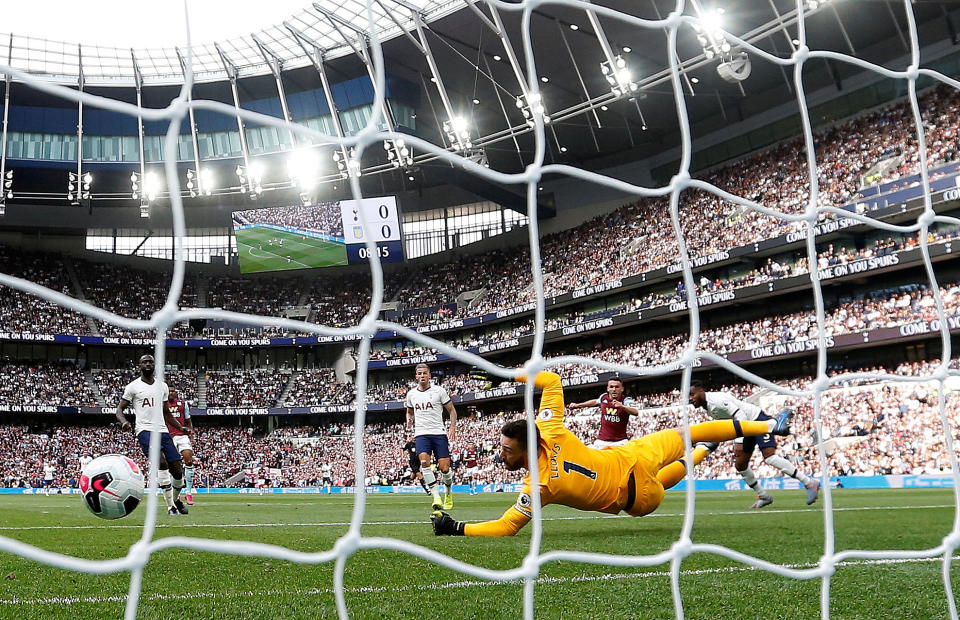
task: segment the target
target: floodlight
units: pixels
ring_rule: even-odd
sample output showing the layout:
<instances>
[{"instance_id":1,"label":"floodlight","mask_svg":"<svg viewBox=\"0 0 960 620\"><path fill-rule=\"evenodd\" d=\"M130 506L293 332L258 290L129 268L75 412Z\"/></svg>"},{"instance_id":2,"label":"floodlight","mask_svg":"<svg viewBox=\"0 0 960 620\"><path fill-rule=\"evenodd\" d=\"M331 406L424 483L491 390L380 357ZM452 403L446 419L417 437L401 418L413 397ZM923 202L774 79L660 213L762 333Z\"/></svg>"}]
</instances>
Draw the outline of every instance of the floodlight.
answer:
<instances>
[{"instance_id":1,"label":"floodlight","mask_svg":"<svg viewBox=\"0 0 960 620\"><path fill-rule=\"evenodd\" d=\"M236 168L236 172L239 180L241 192L247 192L250 200L256 200L263 192L261 181L262 181L262 166L257 162L250 162L246 167L241 165Z\"/></svg>"},{"instance_id":2,"label":"floodlight","mask_svg":"<svg viewBox=\"0 0 960 620\"><path fill-rule=\"evenodd\" d=\"M291 153L288 162L288 170L289 176L294 185L298 186L305 189L312 187L316 184L320 164L318 153L312 149L297 149Z\"/></svg>"},{"instance_id":3,"label":"floodlight","mask_svg":"<svg viewBox=\"0 0 960 620\"><path fill-rule=\"evenodd\" d=\"M549 124L550 118L547 114L541 93L530 93L527 95L520 95L516 101L516 105L521 111L526 121L529 126L534 126L534 115L538 114L543 116L543 122Z\"/></svg>"},{"instance_id":4,"label":"floodlight","mask_svg":"<svg viewBox=\"0 0 960 620\"><path fill-rule=\"evenodd\" d=\"M720 13L714 10L710 10L708 11L704 11L700 16L700 21L703 29L716 38L722 38L722 34L718 37L714 36L723 29L723 19Z\"/></svg>"},{"instance_id":5,"label":"floodlight","mask_svg":"<svg viewBox=\"0 0 960 620\"><path fill-rule=\"evenodd\" d=\"M213 189L215 188L215 176L212 170L206 168L200 170L200 174L201 188L204 194L208 196L212 194Z\"/></svg>"},{"instance_id":6,"label":"floodlight","mask_svg":"<svg viewBox=\"0 0 960 620\"><path fill-rule=\"evenodd\" d=\"M385 139L383 144L386 154L391 165L396 168L403 166L410 166L413 162L413 157L411 149L407 147L405 141L400 137L395 140Z\"/></svg>"},{"instance_id":7,"label":"floodlight","mask_svg":"<svg viewBox=\"0 0 960 620\"><path fill-rule=\"evenodd\" d=\"M627 66L626 60L621 55L617 55L612 58L612 61L604 61L600 63L601 71L609 85L613 94L618 97L637 90L639 86L634 80L632 73Z\"/></svg>"},{"instance_id":8,"label":"floodlight","mask_svg":"<svg viewBox=\"0 0 960 620\"><path fill-rule=\"evenodd\" d=\"M450 145L457 151L462 151L472 147L469 126L465 118L459 116L455 116L444 122L442 126Z\"/></svg>"},{"instance_id":9,"label":"floodlight","mask_svg":"<svg viewBox=\"0 0 960 620\"><path fill-rule=\"evenodd\" d=\"M351 146L348 152L342 148L333 152L333 158L337 165L341 178L345 179L351 176L361 177L360 162L356 157L356 150Z\"/></svg>"},{"instance_id":10,"label":"floodlight","mask_svg":"<svg viewBox=\"0 0 960 620\"><path fill-rule=\"evenodd\" d=\"M143 194L147 201L150 202L156 200L161 184L159 176L154 172L147 172L143 181Z\"/></svg>"}]
</instances>

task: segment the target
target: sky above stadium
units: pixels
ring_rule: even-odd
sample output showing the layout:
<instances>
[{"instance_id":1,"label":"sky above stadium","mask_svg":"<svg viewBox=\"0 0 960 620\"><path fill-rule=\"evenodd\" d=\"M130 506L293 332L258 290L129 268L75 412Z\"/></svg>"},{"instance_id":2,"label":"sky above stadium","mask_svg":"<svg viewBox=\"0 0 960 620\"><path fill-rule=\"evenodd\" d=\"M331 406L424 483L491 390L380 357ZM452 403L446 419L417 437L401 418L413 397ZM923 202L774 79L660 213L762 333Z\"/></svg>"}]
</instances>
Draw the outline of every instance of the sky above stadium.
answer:
<instances>
[{"instance_id":1,"label":"sky above stadium","mask_svg":"<svg viewBox=\"0 0 960 620\"><path fill-rule=\"evenodd\" d=\"M137 49L182 46L187 42L183 0L29 0L25 2L5 2L0 20L0 32L58 41L123 48L133 47ZM277 25L290 16L310 6L309 0L188 0L192 41L196 43L207 43L256 32L267 26Z\"/></svg>"}]
</instances>

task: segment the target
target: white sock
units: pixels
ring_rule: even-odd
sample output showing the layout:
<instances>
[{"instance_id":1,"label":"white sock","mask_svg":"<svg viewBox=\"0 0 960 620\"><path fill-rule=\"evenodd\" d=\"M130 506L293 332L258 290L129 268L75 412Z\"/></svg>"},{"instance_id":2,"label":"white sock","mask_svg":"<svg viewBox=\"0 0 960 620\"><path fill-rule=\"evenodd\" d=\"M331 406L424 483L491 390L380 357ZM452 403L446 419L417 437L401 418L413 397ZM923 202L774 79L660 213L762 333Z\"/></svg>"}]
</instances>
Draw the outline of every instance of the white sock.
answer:
<instances>
[{"instance_id":1,"label":"white sock","mask_svg":"<svg viewBox=\"0 0 960 620\"><path fill-rule=\"evenodd\" d=\"M171 486L171 477L168 470L159 470L158 475L158 485L162 491L162 494L167 505L168 509L174 506L173 493Z\"/></svg>"},{"instance_id":2,"label":"white sock","mask_svg":"<svg viewBox=\"0 0 960 620\"><path fill-rule=\"evenodd\" d=\"M424 481L428 490L435 498L439 498L439 493L437 489L437 479L435 473L429 468L424 468L422 471Z\"/></svg>"},{"instance_id":3,"label":"white sock","mask_svg":"<svg viewBox=\"0 0 960 620\"><path fill-rule=\"evenodd\" d=\"M452 492L452 471L448 470L447 472L442 473L443 482L447 489L447 492Z\"/></svg>"},{"instance_id":4,"label":"white sock","mask_svg":"<svg viewBox=\"0 0 960 620\"><path fill-rule=\"evenodd\" d=\"M765 496L769 494L763 489L750 468L743 470L738 470L739 475L743 478L744 482L760 496Z\"/></svg>"},{"instance_id":5,"label":"white sock","mask_svg":"<svg viewBox=\"0 0 960 620\"><path fill-rule=\"evenodd\" d=\"M784 458L775 454L765 458L766 463L778 469L786 475L795 478L805 485L812 483L812 479L806 475Z\"/></svg>"}]
</instances>

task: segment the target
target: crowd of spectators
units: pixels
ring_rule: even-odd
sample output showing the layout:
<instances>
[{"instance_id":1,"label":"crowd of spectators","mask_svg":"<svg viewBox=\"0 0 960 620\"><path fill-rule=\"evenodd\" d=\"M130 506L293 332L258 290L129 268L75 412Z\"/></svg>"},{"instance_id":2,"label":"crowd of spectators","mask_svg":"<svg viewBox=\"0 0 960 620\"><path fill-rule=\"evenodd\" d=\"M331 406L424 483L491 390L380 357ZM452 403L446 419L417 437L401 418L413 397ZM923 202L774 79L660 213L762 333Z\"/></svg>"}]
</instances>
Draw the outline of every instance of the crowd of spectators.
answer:
<instances>
[{"instance_id":1,"label":"crowd of spectators","mask_svg":"<svg viewBox=\"0 0 960 620\"><path fill-rule=\"evenodd\" d=\"M877 291L847 301L825 312L825 336L829 337L937 319L935 301L930 289L923 285L906 285ZM700 334L699 348L722 355L754 349L761 346L811 340L818 336L814 312L804 311L705 329ZM80 370L70 364L29 366L12 364L1 367L0 373L6 380L10 402L22 394L25 404L44 404L37 401L53 400L62 405L95 404L95 399ZM290 371L285 369L211 371L207 376L207 406L275 407L290 377ZM665 363L677 358L687 344L687 333L683 333L597 349L569 351L601 361L638 367ZM347 404L353 401L356 392L351 382L337 382L331 369L306 370L295 372L290 390L282 404L286 406L307 406L325 404ZM136 376L134 371L97 371L92 374L105 403L109 406L118 401L124 386ZM462 374L442 377L443 384L452 395L488 389L494 384L487 378ZM195 406L197 397L195 371L182 370L167 372L167 381ZM401 400L408 383L402 382L370 383L366 402ZM483 337L450 341L455 346L461 347L501 341L531 332L532 324L526 330L498 331ZM960 285L954 283L941 288L940 292L947 316L960 312ZM433 353L431 348L409 344L400 348L374 351L373 359ZM555 369L562 377L599 373L599 367L569 363ZM65 390L63 380L71 383Z\"/></svg>"},{"instance_id":2,"label":"crowd of spectators","mask_svg":"<svg viewBox=\"0 0 960 620\"><path fill-rule=\"evenodd\" d=\"M128 384L139 376L139 372L133 369L131 363L131 369L127 370L109 369L94 369L91 374L103 399L105 407L111 409L116 406L123 394L124 389ZM164 375L164 381L172 391L176 389L179 399L186 401L189 406L194 408L198 407L197 384L197 376L195 371L189 370L165 370Z\"/></svg>"},{"instance_id":3,"label":"crowd of spectators","mask_svg":"<svg viewBox=\"0 0 960 620\"><path fill-rule=\"evenodd\" d=\"M332 369L306 369L294 372L291 388L281 404L277 402L292 374L288 369L210 371L207 375L207 405L217 407L241 406L256 407L350 404L356 395L353 383L336 380ZM930 320L937 318L935 302L930 289L922 285L909 285L874 292L845 302L825 312L825 335L829 337ZM4 379L7 402L25 404L96 405L96 400L80 369L71 364L36 363L31 365L7 364L0 366L0 374ZM812 312L804 311L701 330L699 348L722 355L762 347L817 338L816 320ZM676 359L687 344L686 332L668 336L597 349L569 351L601 361L638 367L656 365ZM125 385L135 377L135 370L94 370L92 376L108 408L118 401ZM510 384L464 373L438 376L451 396ZM198 405L196 371L176 370L166 372L166 381L194 406ZM367 392L367 402L401 401L409 381L371 382ZM946 313L951 315L960 311L960 284L949 284L940 290ZM469 346L502 340L530 332L500 331L483 338L452 341L454 346ZM593 374L601 370L596 366L568 363L554 369L564 377ZM431 353L432 349L416 345L380 352L372 357L386 358L388 353L403 356Z\"/></svg>"},{"instance_id":4,"label":"crowd of spectators","mask_svg":"<svg viewBox=\"0 0 960 620\"><path fill-rule=\"evenodd\" d=\"M268 369L236 370L227 371L211 371L206 374L206 403L208 407L275 407L285 387L291 376L290 372Z\"/></svg>"},{"instance_id":5,"label":"crowd of spectators","mask_svg":"<svg viewBox=\"0 0 960 620\"><path fill-rule=\"evenodd\" d=\"M634 202L563 232L542 237L541 260L547 297L662 267L674 262L679 254L664 197ZM878 162L897 161L878 181L905 179L900 185L914 185L919 163L911 113L906 103L899 103L818 132L815 136L820 204L838 206L858 201L861 179ZM435 314L432 321L482 314L519 305L534 299L527 246L457 258L454 262L421 264L387 274L386 301L394 300L406 308L433 307L453 302L461 293L474 290L484 291L470 306ZM315 322L339 326L355 324L369 306L370 285L368 276L331 277L325 274L287 278L251 279L211 278L207 306L272 316L303 299L313 308ZM729 192L790 214L799 212L807 205L809 176L802 142L798 138L701 174L701 179ZM702 190L688 190L681 195L681 220L684 238L692 257L720 252L800 229L799 225L748 210ZM164 303L170 275L73 259L80 277L83 293L91 302L127 317L147 318ZM951 89L932 89L919 99L925 116L929 166L957 160L958 93ZM0 300L6 330L87 333L85 318L18 292ZM75 294L59 256L6 251L0 254L2 270L70 294ZM334 213L339 223L339 212L316 207L253 210L252 214L287 226L328 225L317 213ZM880 243L874 248L825 250L836 257L851 253L850 260L878 251L892 251ZM196 306L196 275L185 279L181 307ZM104 336L138 335L104 323L96 323ZM173 332L178 338L192 335L188 325L178 325ZM910 241L896 240L898 246L907 247ZM806 268L797 261L796 273Z\"/></svg>"},{"instance_id":6,"label":"crowd of spectators","mask_svg":"<svg viewBox=\"0 0 960 620\"><path fill-rule=\"evenodd\" d=\"M850 299L825 312L825 336L834 336L846 333L855 333L937 318L935 301L930 289L926 285L914 284L872 292L861 298ZM817 338L816 315L811 311L804 311L702 330L700 337L700 349L722 354L751 350L761 346ZM687 333L679 334L596 350L582 353L608 362L634 365L649 365L665 362L675 358L686 344ZM417 344L408 343L394 348L371 352L372 359L413 356L437 353L435 349ZM947 315L951 315L960 310L960 284L953 283L941 287L940 292ZM511 333L511 337L532 333L533 325L529 323ZM548 322L547 329L554 329L570 321L566 316ZM452 346L463 346L463 340L450 340ZM564 370L568 375L576 367L571 367Z\"/></svg>"},{"instance_id":7,"label":"crowd of spectators","mask_svg":"<svg viewBox=\"0 0 960 620\"><path fill-rule=\"evenodd\" d=\"M96 398L81 369L71 362L23 362L5 361L0 363L0 404L11 406L97 406Z\"/></svg>"},{"instance_id":8,"label":"crowd of spectators","mask_svg":"<svg viewBox=\"0 0 960 620\"><path fill-rule=\"evenodd\" d=\"M340 208L335 204L321 204L313 206L291 206L253 209L235 213L234 217L239 218L242 224L263 224L287 227L316 232L342 238L343 234L343 227Z\"/></svg>"},{"instance_id":9,"label":"crowd of spectators","mask_svg":"<svg viewBox=\"0 0 960 620\"><path fill-rule=\"evenodd\" d=\"M124 317L147 320L165 304L171 281L171 274L146 271L115 264L75 260L74 264L83 289L84 296L90 303ZM95 321L101 336L132 337L152 337L152 332L134 331L101 321ZM197 306L196 278L185 278L179 303L181 307L193 307ZM169 334L175 337L189 335L189 326L185 323L174 325Z\"/></svg>"},{"instance_id":10,"label":"crowd of spectators","mask_svg":"<svg viewBox=\"0 0 960 620\"><path fill-rule=\"evenodd\" d=\"M84 316L35 296L12 288L2 287L0 295L0 331L21 332L49 334L54 333L89 333L90 329ZM60 256L52 254L43 254L16 250L0 245L0 272L32 282L69 296L75 296L68 273Z\"/></svg>"},{"instance_id":11,"label":"crowd of spectators","mask_svg":"<svg viewBox=\"0 0 960 620\"><path fill-rule=\"evenodd\" d=\"M283 308L297 305L303 290L303 284L299 278L266 278L246 279L221 277L210 279L207 296L207 306L213 308L219 308L230 311L273 316L280 316Z\"/></svg>"},{"instance_id":12,"label":"crowd of spectators","mask_svg":"<svg viewBox=\"0 0 960 620\"><path fill-rule=\"evenodd\" d=\"M307 301L312 311L312 322L328 326L345 327L358 324L365 314L370 310L371 282L367 273L336 277L325 277L311 284Z\"/></svg>"},{"instance_id":13,"label":"crowd of spectators","mask_svg":"<svg viewBox=\"0 0 960 620\"><path fill-rule=\"evenodd\" d=\"M677 260L679 253L665 198L645 199L593 219L573 229L542 238L541 255L546 296L550 296L663 267ZM904 163L884 177L885 181L917 174L919 170L915 136L909 106L903 102L821 131L815 135L820 205L839 206L858 201L861 176L877 163L896 156ZM809 176L802 140L798 138L707 172L700 178L726 191L790 214L801 212L808 202ZM471 307L471 314L479 314L533 300L528 250L520 249L460 259L456 264L423 270L414 283L420 291L429 291L433 299L453 299L462 291L485 288L488 292ZM784 234L801 227L792 223L764 215L723 200L711 193L695 190L681 194L681 220L685 242L692 256L704 256ZM957 150L951 137L957 133L960 96L954 89L934 89L921 98L929 149L927 163L931 166L957 160ZM417 299L417 292L399 291L398 299Z\"/></svg>"},{"instance_id":14,"label":"crowd of spectators","mask_svg":"<svg viewBox=\"0 0 960 620\"><path fill-rule=\"evenodd\" d=\"M887 380L843 381L823 393L821 408L821 434L828 457L829 475L935 474L951 472L935 383ZM337 486L354 484L352 424L330 421L318 426L301 425L281 428L266 436L248 427L199 425L192 438L200 464L200 485L222 486L235 476L232 486ZM81 456L120 452L143 462L132 435L113 424L33 427L0 424L0 485L40 487L45 463L57 467L56 485L75 485ZM406 453L401 449L412 433L403 423L370 422L364 429L364 447L367 469L366 484L412 484ZM496 414L461 416L452 458L458 471L463 450L473 443L480 451L479 483L517 482L519 476L502 469L497 452L498 428L505 422L518 417L520 412L508 410ZM779 451L809 473L820 475L811 398L784 397L765 390L755 396L766 411L788 406L796 410L793 435L780 441ZM629 433L639 435L677 426L682 420L679 393L640 395L641 413L631 420ZM726 443L696 470L701 479L736 479L731 447ZM590 444L599 431L598 414L590 409L566 416L566 427ZM904 363L895 368L870 367L858 370L904 376L929 375L934 369L935 361ZM947 392L945 404L947 423L953 428L960 423L960 392ZM732 392L739 398L751 397L757 388L745 382L708 388ZM781 386L801 390L810 386L809 376L780 382ZM753 465L760 478L781 475L758 460ZM691 422L706 420L704 412L688 409ZM955 371L960 365L954 359L950 367ZM469 482L459 473L458 482Z\"/></svg>"},{"instance_id":15,"label":"crowd of spectators","mask_svg":"<svg viewBox=\"0 0 960 620\"><path fill-rule=\"evenodd\" d=\"M311 406L331 404L344 404L352 402L355 396L355 390L352 383L342 382L337 381L334 370L327 368L319 368L317 369L304 369L296 373L291 386L284 401L282 406Z\"/></svg>"}]
</instances>

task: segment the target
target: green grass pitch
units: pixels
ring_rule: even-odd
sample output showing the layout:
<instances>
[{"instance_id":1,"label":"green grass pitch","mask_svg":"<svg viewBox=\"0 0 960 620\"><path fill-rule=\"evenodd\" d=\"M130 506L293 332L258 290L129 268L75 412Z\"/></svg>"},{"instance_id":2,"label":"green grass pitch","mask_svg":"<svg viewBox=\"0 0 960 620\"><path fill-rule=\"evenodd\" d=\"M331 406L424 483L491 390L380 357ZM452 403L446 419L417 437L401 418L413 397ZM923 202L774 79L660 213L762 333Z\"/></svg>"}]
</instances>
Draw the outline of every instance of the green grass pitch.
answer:
<instances>
[{"instance_id":1,"label":"green grass pitch","mask_svg":"<svg viewBox=\"0 0 960 620\"><path fill-rule=\"evenodd\" d=\"M235 231L241 269L242 273L249 273L346 265L347 261L346 245L340 243L332 242L288 232L264 228L250 228ZM283 246L268 244L271 239L283 239Z\"/></svg>"},{"instance_id":2,"label":"green grass pitch","mask_svg":"<svg viewBox=\"0 0 960 620\"><path fill-rule=\"evenodd\" d=\"M332 564L300 565L280 561L170 549L153 555L145 569L139 618L336 618ZM522 614L522 585L483 582L402 553L366 550L350 557L345 572L346 598L351 618L519 618ZM200 494L189 516L158 516L157 537L185 536L268 543L305 551L328 550L348 528L353 496L229 496ZM820 503L808 508L800 491L781 491L769 509L749 511L750 493L699 492L693 541L720 544L774 562L799 567L815 567L823 550L824 515ZM537 618L674 618L667 565L641 569L561 562L544 565L536 591ZM709 554L693 554L682 563L681 588L687 618L819 618L820 580L789 580ZM955 511L950 490L834 491L836 549L921 549L936 546L950 530ZM52 568L0 552L0 618L121 618L130 575L91 576ZM78 496L4 496L0 498L0 535L58 552L88 558L120 557L139 536L145 508L126 519L104 523L86 512ZM831 612L834 619L944 618L948 613L939 560L852 563L838 567L832 581ZM685 495L671 492L659 510L646 518L612 517L549 505L544 511L543 550L576 550L623 554L651 554L669 549L680 533ZM518 567L529 547L531 525L514 538L492 539L434 536L428 521L428 497L417 495L369 496L363 535L404 539L492 569ZM511 493L456 497L455 518L472 520L495 518L515 499Z\"/></svg>"}]
</instances>

